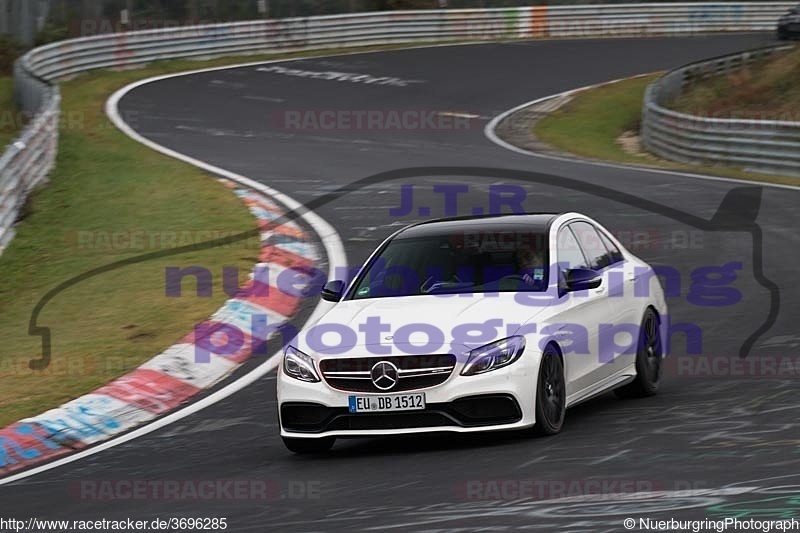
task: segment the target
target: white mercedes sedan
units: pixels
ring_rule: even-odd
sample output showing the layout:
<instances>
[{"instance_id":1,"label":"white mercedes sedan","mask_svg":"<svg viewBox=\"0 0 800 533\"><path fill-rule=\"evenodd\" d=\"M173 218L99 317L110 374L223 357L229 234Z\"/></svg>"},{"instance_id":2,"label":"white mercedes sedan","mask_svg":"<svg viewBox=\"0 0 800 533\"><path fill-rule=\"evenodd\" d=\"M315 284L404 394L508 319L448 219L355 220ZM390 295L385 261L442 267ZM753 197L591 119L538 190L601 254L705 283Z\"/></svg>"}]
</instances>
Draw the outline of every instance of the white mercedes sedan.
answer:
<instances>
[{"instance_id":1,"label":"white mercedes sedan","mask_svg":"<svg viewBox=\"0 0 800 533\"><path fill-rule=\"evenodd\" d=\"M304 329L286 349L277 379L280 432L287 447L295 453L319 453L330 449L338 437L358 437L429 432L468 432L502 430L527 430L540 435L556 435L563 427L566 409L610 389L619 395L644 396L655 394L661 379L668 319L663 289L652 267L626 250L609 231L585 215L571 213L452 218L419 223L398 231L379 246L352 281L328 281L321 296L333 306L318 322Z\"/></svg>"}]
</instances>

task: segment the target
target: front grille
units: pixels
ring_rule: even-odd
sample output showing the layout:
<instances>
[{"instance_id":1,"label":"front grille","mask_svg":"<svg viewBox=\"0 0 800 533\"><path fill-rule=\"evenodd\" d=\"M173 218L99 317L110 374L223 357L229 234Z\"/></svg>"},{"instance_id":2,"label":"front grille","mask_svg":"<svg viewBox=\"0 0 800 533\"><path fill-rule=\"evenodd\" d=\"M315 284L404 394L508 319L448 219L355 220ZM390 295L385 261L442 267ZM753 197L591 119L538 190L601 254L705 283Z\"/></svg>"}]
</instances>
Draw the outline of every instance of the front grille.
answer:
<instances>
[{"instance_id":1,"label":"front grille","mask_svg":"<svg viewBox=\"0 0 800 533\"><path fill-rule=\"evenodd\" d=\"M411 412L407 413L395 413L364 415L352 415L338 416L326 429L330 431L341 430L381 430L452 426L457 424L453 419L440 412Z\"/></svg>"},{"instance_id":2,"label":"front grille","mask_svg":"<svg viewBox=\"0 0 800 533\"><path fill-rule=\"evenodd\" d=\"M456 357L450 353L445 355L420 355L352 358L342 359L327 359L320 362L320 369L325 380L331 387L341 390L352 392L379 393L391 393L428 388L444 383L452 373L456 363ZM374 365L383 361L389 362L397 367L399 372L397 383L394 387L388 390L381 390L373 384L370 373Z\"/></svg>"}]
</instances>

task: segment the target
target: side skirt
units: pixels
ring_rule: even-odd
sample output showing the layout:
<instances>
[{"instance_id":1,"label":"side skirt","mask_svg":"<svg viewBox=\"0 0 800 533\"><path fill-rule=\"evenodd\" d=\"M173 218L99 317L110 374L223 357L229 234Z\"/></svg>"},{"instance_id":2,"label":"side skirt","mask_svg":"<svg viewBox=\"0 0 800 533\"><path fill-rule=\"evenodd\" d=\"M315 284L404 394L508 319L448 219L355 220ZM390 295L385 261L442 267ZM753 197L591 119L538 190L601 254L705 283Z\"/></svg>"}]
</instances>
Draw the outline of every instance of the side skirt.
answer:
<instances>
[{"instance_id":1,"label":"side skirt","mask_svg":"<svg viewBox=\"0 0 800 533\"><path fill-rule=\"evenodd\" d=\"M600 382L575 393L567 397L566 407L569 408L584 402L599 395L632 382L636 376L635 364L616 374L607 378Z\"/></svg>"}]
</instances>

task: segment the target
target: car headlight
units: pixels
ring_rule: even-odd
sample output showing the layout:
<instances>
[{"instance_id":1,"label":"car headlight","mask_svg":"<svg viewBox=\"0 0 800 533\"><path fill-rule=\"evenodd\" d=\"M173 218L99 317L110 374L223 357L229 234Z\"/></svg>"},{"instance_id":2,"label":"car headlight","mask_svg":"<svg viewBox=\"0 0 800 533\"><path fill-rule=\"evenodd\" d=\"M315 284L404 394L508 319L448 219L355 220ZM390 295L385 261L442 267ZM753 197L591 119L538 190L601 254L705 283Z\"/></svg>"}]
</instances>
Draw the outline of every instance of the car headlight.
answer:
<instances>
[{"instance_id":1,"label":"car headlight","mask_svg":"<svg viewBox=\"0 0 800 533\"><path fill-rule=\"evenodd\" d=\"M460 374L466 376L479 374L495 370L509 365L515 362L521 355L525 348L525 338L521 336L515 336L497 341L473 350L469 354L466 365Z\"/></svg>"},{"instance_id":2,"label":"car headlight","mask_svg":"<svg viewBox=\"0 0 800 533\"><path fill-rule=\"evenodd\" d=\"M291 346L288 346L285 351L283 367L286 374L301 381L312 382L319 382L320 379L316 371L313 358Z\"/></svg>"}]
</instances>

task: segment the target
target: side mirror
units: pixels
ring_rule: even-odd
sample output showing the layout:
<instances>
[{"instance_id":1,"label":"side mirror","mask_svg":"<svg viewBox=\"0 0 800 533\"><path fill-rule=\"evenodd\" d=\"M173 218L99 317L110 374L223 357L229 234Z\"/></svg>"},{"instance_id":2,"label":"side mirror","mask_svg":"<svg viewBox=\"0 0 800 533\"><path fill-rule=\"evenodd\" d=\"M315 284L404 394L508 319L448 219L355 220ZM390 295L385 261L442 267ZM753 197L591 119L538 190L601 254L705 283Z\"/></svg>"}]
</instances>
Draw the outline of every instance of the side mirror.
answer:
<instances>
[{"instance_id":1,"label":"side mirror","mask_svg":"<svg viewBox=\"0 0 800 533\"><path fill-rule=\"evenodd\" d=\"M339 302L343 295L345 288L345 283L340 280L334 280L326 283L321 292L322 299L329 302Z\"/></svg>"},{"instance_id":2,"label":"side mirror","mask_svg":"<svg viewBox=\"0 0 800 533\"><path fill-rule=\"evenodd\" d=\"M602 282L602 278L598 272L592 269L581 268L577 268L566 271L565 275L566 289L571 292L598 288Z\"/></svg>"}]
</instances>

